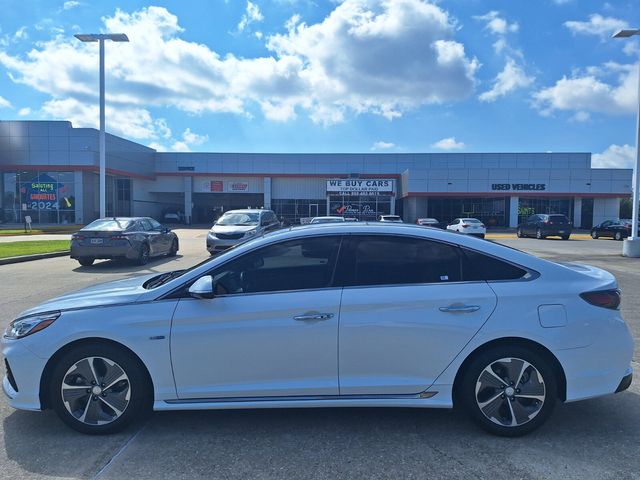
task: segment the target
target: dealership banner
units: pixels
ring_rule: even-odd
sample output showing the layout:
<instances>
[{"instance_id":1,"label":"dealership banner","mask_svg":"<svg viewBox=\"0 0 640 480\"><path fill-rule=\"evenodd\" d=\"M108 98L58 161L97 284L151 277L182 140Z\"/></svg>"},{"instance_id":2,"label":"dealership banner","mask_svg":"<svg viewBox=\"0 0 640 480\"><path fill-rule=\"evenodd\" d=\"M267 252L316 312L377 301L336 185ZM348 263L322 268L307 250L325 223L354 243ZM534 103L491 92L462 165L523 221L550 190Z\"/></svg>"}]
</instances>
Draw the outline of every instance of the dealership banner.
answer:
<instances>
[{"instance_id":1,"label":"dealership banner","mask_svg":"<svg viewBox=\"0 0 640 480\"><path fill-rule=\"evenodd\" d=\"M394 189L394 179L333 179L327 181L327 193L335 195L393 195Z\"/></svg>"}]
</instances>

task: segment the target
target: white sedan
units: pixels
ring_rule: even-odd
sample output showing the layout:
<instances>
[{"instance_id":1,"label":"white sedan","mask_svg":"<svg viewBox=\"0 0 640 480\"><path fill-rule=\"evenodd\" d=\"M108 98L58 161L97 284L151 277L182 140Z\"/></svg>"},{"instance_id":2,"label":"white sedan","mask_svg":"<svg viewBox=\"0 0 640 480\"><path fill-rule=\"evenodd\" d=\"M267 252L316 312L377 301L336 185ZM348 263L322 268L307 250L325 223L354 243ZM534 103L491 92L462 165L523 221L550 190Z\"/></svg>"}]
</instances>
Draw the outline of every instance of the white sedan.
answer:
<instances>
[{"instance_id":1,"label":"white sedan","mask_svg":"<svg viewBox=\"0 0 640 480\"><path fill-rule=\"evenodd\" d=\"M12 407L27 410L54 409L64 422L81 433L98 434L116 432L152 410L324 407L463 407L480 426L495 434L513 436L529 433L549 418L557 401L571 402L626 390L632 381L633 339L619 312L620 295L615 278L604 270L585 265L553 263L497 244L449 232L408 225L348 222L282 230L259 236L187 270L149 275L103 284L48 301L23 313L6 328L1 347L7 370L2 385Z\"/></svg>"},{"instance_id":2,"label":"white sedan","mask_svg":"<svg viewBox=\"0 0 640 480\"><path fill-rule=\"evenodd\" d=\"M460 233L478 236L481 238L484 238L486 234L486 228L484 224L479 220L474 218L455 218L451 223L447 225L446 229L448 230L455 231Z\"/></svg>"}]
</instances>

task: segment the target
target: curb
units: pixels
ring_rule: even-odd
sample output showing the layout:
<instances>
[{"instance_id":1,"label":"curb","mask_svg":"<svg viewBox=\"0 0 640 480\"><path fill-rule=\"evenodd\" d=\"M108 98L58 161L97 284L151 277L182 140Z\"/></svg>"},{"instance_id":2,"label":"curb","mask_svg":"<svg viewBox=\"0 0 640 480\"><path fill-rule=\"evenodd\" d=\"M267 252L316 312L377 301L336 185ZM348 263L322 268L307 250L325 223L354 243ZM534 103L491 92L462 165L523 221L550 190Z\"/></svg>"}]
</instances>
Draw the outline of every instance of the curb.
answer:
<instances>
[{"instance_id":1,"label":"curb","mask_svg":"<svg viewBox=\"0 0 640 480\"><path fill-rule=\"evenodd\" d=\"M66 256L70 254L69 250L66 251L54 252L38 254L13 257L4 258L0 259L0 265L4 265L9 264L25 262L30 261L57 257Z\"/></svg>"}]
</instances>

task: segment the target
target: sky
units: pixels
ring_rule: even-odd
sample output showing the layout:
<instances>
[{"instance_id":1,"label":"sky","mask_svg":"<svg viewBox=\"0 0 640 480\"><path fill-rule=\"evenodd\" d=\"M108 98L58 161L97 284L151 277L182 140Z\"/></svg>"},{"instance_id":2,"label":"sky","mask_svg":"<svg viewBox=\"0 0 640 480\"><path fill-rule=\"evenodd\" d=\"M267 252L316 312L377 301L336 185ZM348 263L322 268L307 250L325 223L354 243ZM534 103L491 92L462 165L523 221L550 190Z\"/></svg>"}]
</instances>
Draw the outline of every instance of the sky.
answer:
<instances>
[{"instance_id":1,"label":"sky","mask_svg":"<svg viewBox=\"0 0 640 480\"><path fill-rule=\"evenodd\" d=\"M107 131L163 151L256 152L369 152L394 153L431 152L592 152L594 167L631 167L635 154L640 37L613 40L610 35L621 28L640 28L640 1L529 0L200 0L178 1L0 0L0 120L70 120L75 127L98 127L98 45L80 42L72 36L77 33L127 33L130 43L106 43Z\"/></svg>"}]
</instances>

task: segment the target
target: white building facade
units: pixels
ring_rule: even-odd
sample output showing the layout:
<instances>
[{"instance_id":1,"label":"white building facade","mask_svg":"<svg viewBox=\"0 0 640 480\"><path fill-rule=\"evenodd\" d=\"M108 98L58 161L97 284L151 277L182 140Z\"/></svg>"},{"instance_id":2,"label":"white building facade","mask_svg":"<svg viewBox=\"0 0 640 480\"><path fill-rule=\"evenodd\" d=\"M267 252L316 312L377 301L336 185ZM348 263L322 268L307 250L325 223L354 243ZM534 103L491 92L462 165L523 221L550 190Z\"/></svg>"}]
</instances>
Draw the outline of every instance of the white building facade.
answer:
<instances>
[{"instance_id":1,"label":"white building facade","mask_svg":"<svg viewBox=\"0 0 640 480\"><path fill-rule=\"evenodd\" d=\"M109 134L107 140L107 215L149 215L161 220L166 213L179 213L187 222L209 224L222 212L234 208L259 207L270 208L290 223L299 223L301 219L321 215L339 215L373 221L383 214L400 214L407 223L422 217L433 217L445 222L460 216L477 217L490 227L515 227L521 219L534 213L562 213L571 218L575 226L586 228L605 220L619 217L621 199L631 197L632 171L627 169L591 169L591 153L529 153L315 154L175 153L161 152ZM1 222L21 223L27 215L39 224L86 223L98 217L98 132L93 129L73 128L70 122L0 121Z\"/></svg>"}]
</instances>

